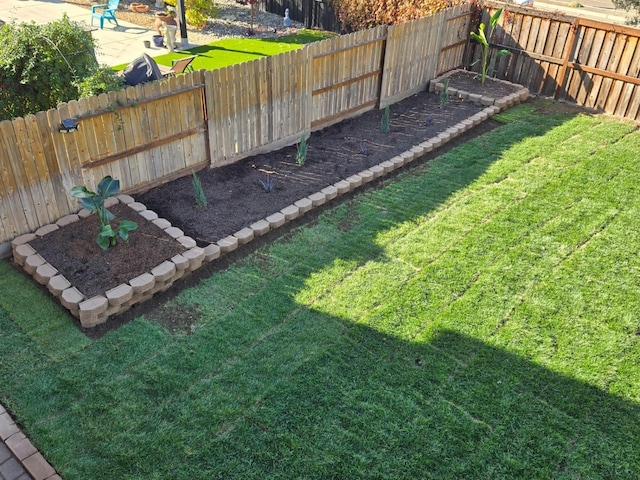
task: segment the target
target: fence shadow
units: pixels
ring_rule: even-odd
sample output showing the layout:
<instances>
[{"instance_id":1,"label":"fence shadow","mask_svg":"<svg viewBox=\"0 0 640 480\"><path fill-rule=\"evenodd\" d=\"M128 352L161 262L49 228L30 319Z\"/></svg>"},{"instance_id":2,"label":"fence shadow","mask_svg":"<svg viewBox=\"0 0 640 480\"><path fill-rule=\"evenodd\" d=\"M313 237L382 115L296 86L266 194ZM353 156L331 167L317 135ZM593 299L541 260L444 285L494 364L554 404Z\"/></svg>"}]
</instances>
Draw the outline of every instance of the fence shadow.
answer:
<instances>
[{"instance_id":1,"label":"fence shadow","mask_svg":"<svg viewBox=\"0 0 640 480\"><path fill-rule=\"evenodd\" d=\"M296 299L306 278L339 259L363 264L384 254L374 240L378 234L425 214L480 176L501 152L529 136L540 135L567 119L559 115L556 122L545 127L521 122L520 137L508 141L496 134L490 141L476 140L478 155L464 158L469 175L462 175L454 163L446 174L433 168L423 174L438 188L434 197L396 215L381 215L378 223L365 232L352 227L356 248L333 252L310 244L309 249L325 252L317 262L299 258L293 271L277 276L251 300L236 303L214 289L202 293L226 301L232 314L205 322L190 335L175 338L153 325L154 312L94 342L60 361L30 367L38 375L10 375L5 389L15 393L11 403L20 406L45 453L54 449L56 461L82 476L91 464L98 464L113 477L161 477L170 470L173 478L257 478L266 471L274 478L340 478L607 478L637 478L640 431L640 405L550 369L506 350L494 339L479 339L452 328L434 327L428 318L413 319L414 330L393 334L365 320L361 322L302 306ZM2 323L8 333L0 338L0 350L19 359L27 349L18 328ZM61 445L55 444L59 426L72 424L74 433ZM45 413L26 397L34 395L51 400ZM136 412L123 429L109 430L108 426L127 417L127 412ZM386 325L403 324L401 313L389 313ZM207 315L178 305L174 315ZM84 463L78 452L87 452L92 461ZM125 458L145 458L145 462L119 461ZM284 300L276 306L268 300L274 296ZM85 394L73 396L78 387ZM460 318L460 326L472 319ZM4 369L21 368L13 363Z\"/></svg>"}]
</instances>

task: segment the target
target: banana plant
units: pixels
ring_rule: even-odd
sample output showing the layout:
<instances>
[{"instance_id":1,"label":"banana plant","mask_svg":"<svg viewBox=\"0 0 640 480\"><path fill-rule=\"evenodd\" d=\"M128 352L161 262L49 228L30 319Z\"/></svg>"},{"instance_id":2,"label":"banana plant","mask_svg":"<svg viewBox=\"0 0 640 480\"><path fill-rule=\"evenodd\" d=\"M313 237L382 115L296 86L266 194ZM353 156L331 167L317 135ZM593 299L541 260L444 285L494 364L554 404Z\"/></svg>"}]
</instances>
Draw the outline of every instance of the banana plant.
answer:
<instances>
[{"instance_id":1,"label":"banana plant","mask_svg":"<svg viewBox=\"0 0 640 480\"><path fill-rule=\"evenodd\" d=\"M484 85L489 68L490 65L495 62L495 59L501 56L511 55L509 51L505 49L498 50L495 54L494 58L489 59L489 41L503 11L501 7L491 16L488 29L485 34L485 24L481 22L478 28L478 32L471 32L471 38L478 42L481 46L482 54L481 58L473 62L472 66L481 61L481 84Z\"/></svg>"},{"instance_id":2,"label":"banana plant","mask_svg":"<svg viewBox=\"0 0 640 480\"><path fill-rule=\"evenodd\" d=\"M93 192L87 189L84 185L73 187L70 191L71 197L78 198L81 206L93 213L97 214L100 223L98 236L96 240L97 244L104 250L116 245L118 237L127 242L129 237L129 233L138 227L137 223L129 220L122 220L115 231L111 223L116 217L105 207L105 202L108 198L117 194L120 189L120 181L114 179L110 176L105 176L98 185L97 192Z\"/></svg>"}]
</instances>

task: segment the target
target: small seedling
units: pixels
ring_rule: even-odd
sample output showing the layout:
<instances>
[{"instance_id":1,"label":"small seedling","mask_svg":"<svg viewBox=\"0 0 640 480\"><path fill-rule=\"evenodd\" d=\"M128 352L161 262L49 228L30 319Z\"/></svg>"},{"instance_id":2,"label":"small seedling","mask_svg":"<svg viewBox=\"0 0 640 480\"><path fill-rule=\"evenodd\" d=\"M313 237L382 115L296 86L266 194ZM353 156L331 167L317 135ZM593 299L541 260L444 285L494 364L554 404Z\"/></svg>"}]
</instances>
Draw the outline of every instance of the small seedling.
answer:
<instances>
[{"instance_id":1,"label":"small seedling","mask_svg":"<svg viewBox=\"0 0 640 480\"><path fill-rule=\"evenodd\" d=\"M364 155L368 155L368 150L366 145L364 142L360 142L358 146L359 152L360 154Z\"/></svg>"},{"instance_id":2,"label":"small seedling","mask_svg":"<svg viewBox=\"0 0 640 480\"><path fill-rule=\"evenodd\" d=\"M440 108L444 108L449 99L449 78L445 78L443 81L443 89L441 93L440 94Z\"/></svg>"},{"instance_id":3,"label":"small seedling","mask_svg":"<svg viewBox=\"0 0 640 480\"><path fill-rule=\"evenodd\" d=\"M303 166L305 164L306 160L308 147L307 142L306 135L303 131L300 142L297 146L296 162L299 166Z\"/></svg>"},{"instance_id":4,"label":"small seedling","mask_svg":"<svg viewBox=\"0 0 640 480\"><path fill-rule=\"evenodd\" d=\"M206 207L208 203L200 180L195 171L192 174L192 185L193 185L196 204L199 207Z\"/></svg>"},{"instance_id":5,"label":"small seedling","mask_svg":"<svg viewBox=\"0 0 640 480\"><path fill-rule=\"evenodd\" d=\"M84 186L75 186L70 191L71 196L78 198L82 207L92 212L97 214L99 221L99 232L96 243L104 250L116 245L118 237L128 243L129 232L134 230L138 227L137 223L129 220L122 220L115 231L110 222L116 218L105 206L105 202L108 198L117 194L120 188L120 181L114 179L110 176L105 176L98 185L97 192L93 192L89 190Z\"/></svg>"},{"instance_id":6,"label":"small seedling","mask_svg":"<svg viewBox=\"0 0 640 480\"><path fill-rule=\"evenodd\" d=\"M386 134L389 133L390 129L390 107L391 106L387 105L384 110L383 117L382 115L381 122L381 126L380 128L382 133Z\"/></svg>"},{"instance_id":7,"label":"small seedling","mask_svg":"<svg viewBox=\"0 0 640 480\"><path fill-rule=\"evenodd\" d=\"M428 126L432 125L433 123L433 118L431 117L427 117L425 121L425 125Z\"/></svg>"},{"instance_id":8,"label":"small seedling","mask_svg":"<svg viewBox=\"0 0 640 480\"><path fill-rule=\"evenodd\" d=\"M264 180L259 180L261 185L266 192L269 193L273 191L274 189L274 182L270 173L265 173L266 176Z\"/></svg>"}]
</instances>

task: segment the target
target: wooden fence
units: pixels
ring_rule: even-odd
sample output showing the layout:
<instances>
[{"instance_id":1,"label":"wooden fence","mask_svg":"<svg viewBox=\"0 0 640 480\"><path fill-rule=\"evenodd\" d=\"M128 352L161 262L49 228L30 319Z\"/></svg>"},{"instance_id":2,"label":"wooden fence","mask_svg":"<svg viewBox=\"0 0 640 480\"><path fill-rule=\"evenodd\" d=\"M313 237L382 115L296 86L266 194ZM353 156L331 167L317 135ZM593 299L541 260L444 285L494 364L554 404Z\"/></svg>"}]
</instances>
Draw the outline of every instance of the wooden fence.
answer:
<instances>
[{"instance_id":1,"label":"wooden fence","mask_svg":"<svg viewBox=\"0 0 640 480\"><path fill-rule=\"evenodd\" d=\"M483 13L482 20L486 25L490 16L500 7L506 8L491 39L492 51L502 48L509 50L512 55L501 57L495 66L494 76L524 85L533 93L571 102L610 114L627 118L635 121L640 120L640 29L606 23L554 13L501 4L489 4ZM480 56L480 50L476 43L469 43L470 57L477 60Z\"/></svg>"},{"instance_id":2,"label":"wooden fence","mask_svg":"<svg viewBox=\"0 0 640 480\"><path fill-rule=\"evenodd\" d=\"M69 188L82 183L93 189L105 174L121 180L122 191L133 192L144 190L207 166L216 167L231 163L245 157L297 143L302 136L331 124L402 99L426 87L430 79L447 70L461 66L471 15L470 6L458 6L431 17L392 27L383 26L310 44L298 50L216 70L196 72L61 105L56 109L0 123L0 244L20 234L32 231L78 209L77 202L68 195ZM77 132L65 134L58 131L61 119L75 118L81 126Z\"/></svg>"},{"instance_id":3,"label":"wooden fence","mask_svg":"<svg viewBox=\"0 0 640 480\"><path fill-rule=\"evenodd\" d=\"M468 42L472 16L471 8L468 4L451 8L431 16L389 27L387 37L387 44L384 56L383 78L380 97L381 107L394 103L419 91L433 78L439 74L463 66L463 55Z\"/></svg>"}]
</instances>

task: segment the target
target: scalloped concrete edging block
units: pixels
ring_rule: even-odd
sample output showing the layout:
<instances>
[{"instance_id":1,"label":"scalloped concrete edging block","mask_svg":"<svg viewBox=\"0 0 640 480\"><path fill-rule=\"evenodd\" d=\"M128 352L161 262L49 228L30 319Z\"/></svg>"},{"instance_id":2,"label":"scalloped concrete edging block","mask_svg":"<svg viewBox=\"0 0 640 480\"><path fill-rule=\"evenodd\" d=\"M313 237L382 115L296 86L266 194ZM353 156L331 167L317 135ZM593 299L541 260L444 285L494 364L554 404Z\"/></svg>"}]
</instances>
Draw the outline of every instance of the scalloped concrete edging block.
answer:
<instances>
[{"instance_id":1,"label":"scalloped concrete edging block","mask_svg":"<svg viewBox=\"0 0 640 480\"><path fill-rule=\"evenodd\" d=\"M298 207L294 205L290 205L280 210L280 214L281 212L283 216L284 215L286 221L289 221L293 220L299 216L300 211Z\"/></svg>"},{"instance_id":2,"label":"scalloped concrete edging block","mask_svg":"<svg viewBox=\"0 0 640 480\"><path fill-rule=\"evenodd\" d=\"M238 245L238 239L233 236L228 236L219 240L217 243L222 253L228 253L236 249Z\"/></svg>"},{"instance_id":3,"label":"scalloped concrete edging block","mask_svg":"<svg viewBox=\"0 0 640 480\"><path fill-rule=\"evenodd\" d=\"M66 215L54 223L39 228L36 232L18 237L12 243L14 261L33 277L35 281L45 286L50 293L79 320L82 327L90 328L107 321L110 316L120 314L127 310L133 305L148 298L161 287L165 288L183 276L190 263L189 259L181 257L165 261L151 270L105 292L88 299L82 293L78 286L73 285L52 265L45 261L28 242L87 217L90 212L84 208L78 214ZM172 226L167 220L158 218L157 214L127 195L121 195L110 198L108 203L111 207L120 201L163 230L168 237L177 238L187 252L195 247L197 242L183 234L181 230Z\"/></svg>"},{"instance_id":4,"label":"scalloped concrete edging block","mask_svg":"<svg viewBox=\"0 0 640 480\"><path fill-rule=\"evenodd\" d=\"M316 193L310 195L306 198L309 198L312 202L313 207L316 207L322 205L326 202L326 196L324 193L320 192L316 192Z\"/></svg>"},{"instance_id":5,"label":"scalloped concrete edging block","mask_svg":"<svg viewBox=\"0 0 640 480\"><path fill-rule=\"evenodd\" d=\"M351 189L351 184L345 180L341 180L341 181L334 183L333 185L338 191L338 195L342 195L348 193Z\"/></svg>"},{"instance_id":6,"label":"scalloped concrete edging block","mask_svg":"<svg viewBox=\"0 0 640 480\"><path fill-rule=\"evenodd\" d=\"M269 216L265 219L269 224L271 229L279 228L280 227L284 224L286 220L284 215L282 213L278 212Z\"/></svg>"},{"instance_id":7,"label":"scalloped concrete edging block","mask_svg":"<svg viewBox=\"0 0 640 480\"><path fill-rule=\"evenodd\" d=\"M55 222L55 223L58 227L62 227L73 223L80 220L80 217L76 214L70 214L62 217Z\"/></svg>"},{"instance_id":8,"label":"scalloped concrete edging block","mask_svg":"<svg viewBox=\"0 0 640 480\"><path fill-rule=\"evenodd\" d=\"M238 239L238 243L239 245L243 245L249 243L254 237L254 232L251 228L247 227L246 227L235 233L234 236Z\"/></svg>"},{"instance_id":9,"label":"scalloped concrete edging block","mask_svg":"<svg viewBox=\"0 0 640 480\"><path fill-rule=\"evenodd\" d=\"M265 220L258 220L260 221L254 223L250 225L250 227L254 232L254 236L261 236L269 232L270 228L270 223Z\"/></svg>"}]
</instances>

